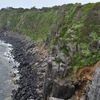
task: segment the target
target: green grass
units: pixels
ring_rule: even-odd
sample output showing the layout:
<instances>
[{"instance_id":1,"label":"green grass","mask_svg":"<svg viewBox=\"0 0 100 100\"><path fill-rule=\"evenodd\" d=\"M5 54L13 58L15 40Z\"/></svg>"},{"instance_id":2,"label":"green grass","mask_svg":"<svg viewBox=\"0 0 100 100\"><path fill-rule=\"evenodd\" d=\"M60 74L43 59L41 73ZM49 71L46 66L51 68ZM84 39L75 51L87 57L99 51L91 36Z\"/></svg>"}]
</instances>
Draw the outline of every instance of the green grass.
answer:
<instances>
[{"instance_id":1,"label":"green grass","mask_svg":"<svg viewBox=\"0 0 100 100\"><path fill-rule=\"evenodd\" d=\"M28 38L33 40L36 43L41 45L43 42L47 41L48 43L48 48L55 46L58 42L62 45L59 46L59 50L64 53L72 60L70 66L72 66L74 72L78 70L77 69L81 67L88 66L99 60L100 60L100 53L99 49L95 43L97 43L100 38L100 17L99 19L100 13L100 2L96 3L89 3L84 5L78 4L71 4L59 6L56 6L52 8L44 8L40 9L40 10L33 7L33 9L28 10L20 8L21 9L17 9L11 8L10 10L4 9L0 10L0 25L1 23L6 30L8 24L11 31L14 31L23 34ZM76 52L70 57L70 49L75 49L76 47ZM62 61L60 60L62 59L58 58L55 60L59 63ZM90 45L91 47L93 49L90 49ZM8 23L9 21L10 23L10 24ZM69 48L68 50L66 49Z\"/></svg>"},{"instance_id":2,"label":"green grass","mask_svg":"<svg viewBox=\"0 0 100 100\"><path fill-rule=\"evenodd\" d=\"M63 61L59 58L57 58L56 61L58 63L62 62Z\"/></svg>"}]
</instances>

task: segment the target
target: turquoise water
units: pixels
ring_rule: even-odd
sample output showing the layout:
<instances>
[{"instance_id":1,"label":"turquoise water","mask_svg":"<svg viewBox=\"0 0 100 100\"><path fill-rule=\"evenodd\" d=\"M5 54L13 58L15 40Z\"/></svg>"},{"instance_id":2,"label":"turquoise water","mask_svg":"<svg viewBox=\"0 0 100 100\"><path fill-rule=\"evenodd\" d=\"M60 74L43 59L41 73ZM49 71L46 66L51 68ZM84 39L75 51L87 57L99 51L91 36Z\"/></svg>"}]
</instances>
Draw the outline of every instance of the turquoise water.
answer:
<instances>
[{"instance_id":1,"label":"turquoise water","mask_svg":"<svg viewBox=\"0 0 100 100\"><path fill-rule=\"evenodd\" d=\"M14 73L12 72L17 73L18 73L17 69L15 69L12 67L16 65L16 66L20 65L18 63L14 61L13 57L10 52L12 49L12 45L4 43L3 41L0 41L0 100L11 100L11 93L12 89L19 87L18 86L13 84L13 80L17 79L19 77L15 77L15 79L11 76L12 74L10 73Z\"/></svg>"}]
</instances>

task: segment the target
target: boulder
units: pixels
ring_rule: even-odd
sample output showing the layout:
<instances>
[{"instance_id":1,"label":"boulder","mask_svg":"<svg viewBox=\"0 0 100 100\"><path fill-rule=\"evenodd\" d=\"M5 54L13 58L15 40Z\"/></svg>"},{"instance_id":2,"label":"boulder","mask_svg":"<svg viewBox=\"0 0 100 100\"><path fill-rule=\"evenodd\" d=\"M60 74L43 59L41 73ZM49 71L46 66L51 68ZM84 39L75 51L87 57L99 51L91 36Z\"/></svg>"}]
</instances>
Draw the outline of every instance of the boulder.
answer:
<instances>
[{"instance_id":1,"label":"boulder","mask_svg":"<svg viewBox=\"0 0 100 100\"><path fill-rule=\"evenodd\" d=\"M58 74L60 78L62 78L66 77L66 74L67 76L70 70L72 68L66 65L67 64L60 63L59 69L58 70Z\"/></svg>"},{"instance_id":2,"label":"boulder","mask_svg":"<svg viewBox=\"0 0 100 100\"><path fill-rule=\"evenodd\" d=\"M49 60L47 66L47 76L51 76L52 74L52 66L53 68L52 62L53 61Z\"/></svg>"},{"instance_id":3,"label":"boulder","mask_svg":"<svg viewBox=\"0 0 100 100\"><path fill-rule=\"evenodd\" d=\"M46 80L45 78L44 86L44 90L43 91L45 100L47 100L47 95L48 97L51 93L53 85L52 79L51 78L47 78Z\"/></svg>"},{"instance_id":4,"label":"boulder","mask_svg":"<svg viewBox=\"0 0 100 100\"><path fill-rule=\"evenodd\" d=\"M66 100L70 98L73 94L75 91L75 87L73 85L69 84L64 84L56 80L55 80L53 84L52 96L58 98L60 98Z\"/></svg>"}]
</instances>

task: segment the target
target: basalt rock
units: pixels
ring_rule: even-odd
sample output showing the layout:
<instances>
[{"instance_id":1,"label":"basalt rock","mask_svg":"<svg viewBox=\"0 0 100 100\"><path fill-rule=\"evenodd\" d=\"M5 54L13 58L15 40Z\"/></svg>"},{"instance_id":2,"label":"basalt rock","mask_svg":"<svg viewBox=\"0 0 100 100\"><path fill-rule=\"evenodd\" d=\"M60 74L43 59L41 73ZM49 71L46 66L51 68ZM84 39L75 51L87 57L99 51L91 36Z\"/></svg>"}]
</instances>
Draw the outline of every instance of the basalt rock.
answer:
<instances>
[{"instance_id":1,"label":"basalt rock","mask_svg":"<svg viewBox=\"0 0 100 100\"><path fill-rule=\"evenodd\" d=\"M48 100L61 100L59 99L64 100L66 100L70 98L73 94L75 92L75 88L74 85L73 85L69 82L71 81L63 82L63 78L65 78L69 71L70 67L66 66L67 65L62 62L60 64L56 63L55 59L51 59L54 57L48 57L48 61L47 68L45 76L44 87L44 96L45 98L43 99ZM63 61L65 58L63 58L65 56L62 56L62 57Z\"/></svg>"},{"instance_id":2,"label":"basalt rock","mask_svg":"<svg viewBox=\"0 0 100 100\"><path fill-rule=\"evenodd\" d=\"M66 83L66 84L61 83L57 81L54 81L53 87L52 94L53 97L60 98L66 100L70 98L74 92L75 91L75 87L73 85L69 84Z\"/></svg>"},{"instance_id":3,"label":"basalt rock","mask_svg":"<svg viewBox=\"0 0 100 100\"><path fill-rule=\"evenodd\" d=\"M30 99L39 100L43 98L43 93L42 95L43 88L42 90L43 86L43 76L44 78L43 74L45 69L46 68L43 66L42 68L42 69L41 69L41 64L46 65L45 62L41 62L40 60L39 58L42 58L43 55L40 55L39 51L38 51L35 49L36 45L31 41L26 39L24 36L10 32L6 31L8 32L0 33L0 39L5 41L5 42L9 43L13 45L13 49L12 54L14 55L14 59L20 63L20 66L19 64L18 69L20 76L19 80L15 80L14 82L19 85L18 89L17 90L13 90L12 93L12 100L26 100ZM13 76L15 76L14 72L12 75ZM35 65L35 63L38 63L38 65ZM40 83L42 83L41 85L40 87ZM36 86L39 85L39 87ZM33 52L31 51L34 50ZM32 53L35 52L34 54ZM44 58L43 61L45 58L44 56ZM43 69L43 67L45 68ZM42 72L41 70L43 70ZM37 90L39 91L36 91Z\"/></svg>"}]
</instances>

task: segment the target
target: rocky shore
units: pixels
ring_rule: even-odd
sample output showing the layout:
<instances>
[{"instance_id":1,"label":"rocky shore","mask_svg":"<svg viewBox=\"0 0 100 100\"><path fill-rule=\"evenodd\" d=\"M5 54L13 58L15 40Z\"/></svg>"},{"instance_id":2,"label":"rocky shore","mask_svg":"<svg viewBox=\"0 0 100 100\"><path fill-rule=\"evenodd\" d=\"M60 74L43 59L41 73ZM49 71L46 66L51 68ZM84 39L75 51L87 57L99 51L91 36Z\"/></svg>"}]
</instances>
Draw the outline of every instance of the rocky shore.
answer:
<instances>
[{"instance_id":1,"label":"rocky shore","mask_svg":"<svg viewBox=\"0 0 100 100\"><path fill-rule=\"evenodd\" d=\"M99 71L100 61L99 61L92 65L81 68L74 74L70 77L68 77L71 68L69 65L70 61L64 54L59 52L57 48L58 47L53 48L50 52L45 51L43 48L40 48L35 44L31 41L27 39L23 35L7 31L5 32L1 32L0 35L0 40L4 40L4 41L13 45L13 49L12 54L14 55L14 59L20 63L20 64L18 67L18 69L20 77L19 79L14 81L14 84L18 84L19 86L17 90L13 90L12 93L12 99L14 100L94 100L95 96L97 99L95 100L99 100L99 96L96 96L96 95L93 89L99 93L98 83L99 81ZM56 56L51 56L55 54L59 56L62 61L63 62L58 63L56 59ZM94 95L91 96L91 93L92 94Z\"/></svg>"},{"instance_id":2,"label":"rocky shore","mask_svg":"<svg viewBox=\"0 0 100 100\"><path fill-rule=\"evenodd\" d=\"M20 63L20 65L18 67L19 73L21 77L20 77L18 81L17 79L14 83L19 85L19 88L17 90L13 90L12 93L12 99L15 100L42 100L43 96L43 91L42 93L43 87L43 78L42 80L45 70L44 71L45 67L44 69L45 65L46 67L45 60L43 64L41 64L42 62L45 58L37 49L37 47L33 42L28 40L23 36L15 33L9 32L5 31L7 32L4 32L0 33L0 40L4 40L4 41L13 45L13 49L12 54L14 55L14 59ZM41 66L41 70L39 67L39 66ZM37 67L38 66L38 69Z\"/></svg>"}]
</instances>

